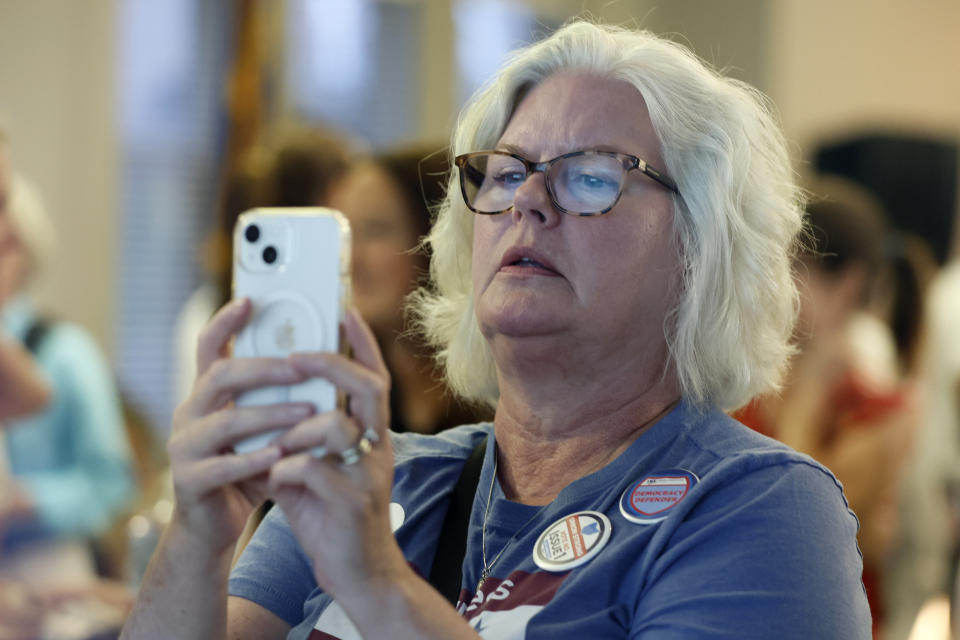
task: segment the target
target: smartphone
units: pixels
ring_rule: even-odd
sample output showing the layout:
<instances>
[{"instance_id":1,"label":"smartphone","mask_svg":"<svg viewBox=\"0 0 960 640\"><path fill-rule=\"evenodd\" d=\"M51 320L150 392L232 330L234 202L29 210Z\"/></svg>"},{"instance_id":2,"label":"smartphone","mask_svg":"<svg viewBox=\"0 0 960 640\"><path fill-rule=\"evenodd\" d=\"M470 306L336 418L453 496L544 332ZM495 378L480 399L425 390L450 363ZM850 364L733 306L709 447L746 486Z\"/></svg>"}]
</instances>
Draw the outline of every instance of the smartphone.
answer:
<instances>
[{"instance_id":1,"label":"smartphone","mask_svg":"<svg viewBox=\"0 0 960 640\"><path fill-rule=\"evenodd\" d=\"M342 351L341 328L349 302L350 288L350 226L340 211L319 207L298 208L259 208L242 213L234 229L233 298L249 297L253 305L249 322L234 339L233 357L286 357L293 352ZM330 411L338 406L337 388L325 380L312 379L295 385L266 387L245 392L236 399L237 407L297 402L312 402L318 413ZM267 445L279 432L274 431L249 438L236 444L234 448L239 453L249 452Z\"/></svg>"}]
</instances>

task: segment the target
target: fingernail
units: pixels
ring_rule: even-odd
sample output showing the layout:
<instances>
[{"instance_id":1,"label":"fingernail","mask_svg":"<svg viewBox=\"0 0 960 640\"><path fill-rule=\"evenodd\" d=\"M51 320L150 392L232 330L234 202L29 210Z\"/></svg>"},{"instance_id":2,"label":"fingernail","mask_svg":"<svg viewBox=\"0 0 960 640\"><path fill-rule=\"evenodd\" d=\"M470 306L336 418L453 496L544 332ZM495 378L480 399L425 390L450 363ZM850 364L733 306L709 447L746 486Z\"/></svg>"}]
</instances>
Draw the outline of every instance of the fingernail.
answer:
<instances>
[{"instance_id":1,"label":"fingernail","mask_svg":"<svg viewBox=\"0 0 960 640\"><path fill-rule=\"evenodd\" d=\"M315 447L310 450L311 455L319 459L326 457L328 454L328 450L326 446L322 446Z\"/></svg>"}]
</instances>

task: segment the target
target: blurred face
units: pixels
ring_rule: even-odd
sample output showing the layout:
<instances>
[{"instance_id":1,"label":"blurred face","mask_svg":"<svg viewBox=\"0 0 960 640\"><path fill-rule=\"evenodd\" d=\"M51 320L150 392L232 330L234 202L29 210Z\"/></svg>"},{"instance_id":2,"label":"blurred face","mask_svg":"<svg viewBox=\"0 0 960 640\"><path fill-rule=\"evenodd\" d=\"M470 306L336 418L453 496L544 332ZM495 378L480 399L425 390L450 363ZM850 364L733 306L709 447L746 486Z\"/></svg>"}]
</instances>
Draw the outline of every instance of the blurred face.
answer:
<instances>
[{"instance_id":1,"label":"blurred face","mask_svg":"<svg viewBox=\"0 0 960 640\"><path fill-rule=\"evenodd\" d=\"M794 332L795 339L803 348L815 340L828 340L844 330L858 308L864 290L866 278L865 268L861 265L849 265L833 273L826 272L815 259L798 260L795 270L795 280L800 296L800 304L797 322Z\"/></svg>"},{"instance_id":2,"label":"blurred face","mask_svg":"<svg viewBox=\"0 0 960 640\"><path fill-rule=\"evenodd\" d=\"M541 173L534 173L516 190L512 209L496 215L474 216L473 283L477 318L496 355L499 338L562 337L603 350L601 355L649 353L653 345L664 346L664 318L675 305L679 263L672 227L673 210L670 192L638 171L630 171L620 200L609 213L595 217L578 217L558 212L551 203ZM577 73L563 73L552 76L535 87L520 104L496 146L537 162L578 150L606 150L636 155L657 168L665 169L660 147L640 93L628 83Z\"/></svg>"},{"instance_id":3,"label":"blurred face","mask_svg":"<svg viewBox=\"0 0 960 640\"><path fill-rule=\"evenodd\" d=\"M406 253L418 241L403 194L384 171L370 164L356 167L332 192L329 206L341 210L350 222L352 230L352 274L353 300L361 314L375 330L382 332L398 329L402 326L402 307L404 298L411 290L416 279L417 257Z\"/></svg>"},{"instance_id":4,"label":"blurred face","mask_svg":"<svg viewBox=\"0 0 960 640\"><path fill-rule=\"evenodd\" d=\"M6 303L19 289L23 282L26 272L26 253L10 217L9 211L11 192L12 172L4 146L0 143L0 305Z\"/></svg>"}]
</instances>

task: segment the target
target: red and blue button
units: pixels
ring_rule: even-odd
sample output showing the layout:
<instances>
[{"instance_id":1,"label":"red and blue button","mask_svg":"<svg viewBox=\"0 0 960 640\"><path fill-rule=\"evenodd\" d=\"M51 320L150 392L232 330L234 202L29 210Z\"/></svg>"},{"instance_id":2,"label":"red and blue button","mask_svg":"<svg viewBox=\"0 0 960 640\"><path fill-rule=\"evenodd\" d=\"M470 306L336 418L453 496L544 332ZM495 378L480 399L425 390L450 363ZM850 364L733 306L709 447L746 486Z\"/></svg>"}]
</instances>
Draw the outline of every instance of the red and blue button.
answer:
<instances>
[{"instance_id":1,"label":"red and blue button","mask_svg":"<svg viewBox=\"0 0 960 640\"><path fill-rule=\"evenodd\" d=\"M692 472L682 469L670 469L656 472L646 476L629 486L622 495L620 501L620 511L624 518L638 524L653 524L666 518L672 509L684 500L700 479Z\"/></svg>"}]
</instances>

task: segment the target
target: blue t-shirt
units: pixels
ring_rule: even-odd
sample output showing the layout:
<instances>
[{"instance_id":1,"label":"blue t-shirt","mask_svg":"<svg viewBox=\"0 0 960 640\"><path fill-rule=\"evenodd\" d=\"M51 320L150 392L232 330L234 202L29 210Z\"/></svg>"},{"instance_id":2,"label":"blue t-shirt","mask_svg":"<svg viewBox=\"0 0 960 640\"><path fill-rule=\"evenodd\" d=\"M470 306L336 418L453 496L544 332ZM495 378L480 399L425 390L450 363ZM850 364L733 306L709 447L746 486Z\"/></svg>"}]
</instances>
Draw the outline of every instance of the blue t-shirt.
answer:
<instances>
[{"instance_id":1,"label":"blue t-shirt","mask_svg":"<svg viewBox=\"0 0 960 640\"><path fill-rule=\"evenodd\" d=\"M566 486L549 506L533 507L508 501L494 478L494 439L490 437L472 510L459 610L482 637L490 639L625 638L870 638L870 614L861 581L862 562L855 540L858 525L835 478L815 461L752 431L718 411L698 413L682 402L607 466ZM288 638L352 640L360 637L341 607L317 588L309 561L292 534L281 510L274 508L261 525L231 574L229 593L255 601L293 625ZM393 435L396 469L391 518L397 540L409 561L422 576L429 576L438 537L452 491L467 456L484 436L493 433L489 424L460 427L435 436ZM556 565L549 565L551 540L564 531L566 543L576 540L582 549L555 554ZM491 576L477 589L481 573L484 520L487 559L492 565Z\"/></svg>"}]
</instances>

